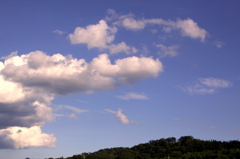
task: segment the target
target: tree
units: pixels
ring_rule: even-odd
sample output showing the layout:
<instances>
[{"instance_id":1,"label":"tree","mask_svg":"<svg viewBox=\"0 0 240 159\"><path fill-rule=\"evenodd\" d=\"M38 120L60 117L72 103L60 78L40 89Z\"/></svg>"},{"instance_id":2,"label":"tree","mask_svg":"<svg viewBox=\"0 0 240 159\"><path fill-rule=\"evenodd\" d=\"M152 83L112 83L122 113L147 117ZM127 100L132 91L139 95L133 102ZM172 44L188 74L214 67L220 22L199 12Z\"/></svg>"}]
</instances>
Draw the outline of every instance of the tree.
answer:
<instances>
[{"instance_id":1,"label":"tree","mask_svg":"<svg viewBox=\"0 0 240 159\"><path fill-rule=\"evenodd\" d=\"M176 138L174 137L170 137L165 139L168 143L175 143L176 142Z\"/></svg>"}]
</instances>

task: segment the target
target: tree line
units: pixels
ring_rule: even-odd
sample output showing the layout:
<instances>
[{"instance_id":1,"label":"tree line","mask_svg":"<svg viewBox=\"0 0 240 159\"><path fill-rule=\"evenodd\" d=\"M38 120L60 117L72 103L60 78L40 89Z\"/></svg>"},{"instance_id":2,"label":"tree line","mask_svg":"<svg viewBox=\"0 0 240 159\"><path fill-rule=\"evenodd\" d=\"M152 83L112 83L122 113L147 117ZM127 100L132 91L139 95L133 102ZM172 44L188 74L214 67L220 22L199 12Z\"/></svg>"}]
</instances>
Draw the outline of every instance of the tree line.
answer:
<instances>
[{"instance_id":1,"label":"tree line","mask_svg":"<svg viewBox=\"0 0 240 159\"><path fill-rule=\"evenodd\" d=\"M130 148L126 147L120 147L101 149L95 152L91 153L84 153L65 158L61 157L55 159L240 159L240 140L223 141L209 140L207 141L193 138L192 136L181 136L178 140L174 137L164 138L157 140L152 140L147 143L138 144ZM53 158L48 158L51 159Z\"/></svg>"}]
</instances>

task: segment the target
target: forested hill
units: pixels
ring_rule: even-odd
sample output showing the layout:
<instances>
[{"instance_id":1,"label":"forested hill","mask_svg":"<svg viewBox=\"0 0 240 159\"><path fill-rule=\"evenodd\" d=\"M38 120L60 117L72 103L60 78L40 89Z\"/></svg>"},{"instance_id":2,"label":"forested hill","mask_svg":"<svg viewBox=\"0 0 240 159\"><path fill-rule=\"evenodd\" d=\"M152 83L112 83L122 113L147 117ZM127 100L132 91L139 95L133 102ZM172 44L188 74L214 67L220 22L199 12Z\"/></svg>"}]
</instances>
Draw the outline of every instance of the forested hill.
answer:
<instances>
[{"instance_id":1,"label":"forested hill","mask_svg":"<svg viewBox=\"0 0 240 159\"><path fill-rule=\"evenodd\" d=\"M110 148L102 149L98 151L91 153L84 153L72 156L65 159L169 159L227 159L240 159L240 140L225 141L221 141L211 140L207 141L196 139L191 136L181 136L178 140L174 137L164 138L157 140L152 140L147 143L137 145L130 148L119 147L117 148ZM57 159L64 159L62 157Z\"/></svg>"}]
</instances>

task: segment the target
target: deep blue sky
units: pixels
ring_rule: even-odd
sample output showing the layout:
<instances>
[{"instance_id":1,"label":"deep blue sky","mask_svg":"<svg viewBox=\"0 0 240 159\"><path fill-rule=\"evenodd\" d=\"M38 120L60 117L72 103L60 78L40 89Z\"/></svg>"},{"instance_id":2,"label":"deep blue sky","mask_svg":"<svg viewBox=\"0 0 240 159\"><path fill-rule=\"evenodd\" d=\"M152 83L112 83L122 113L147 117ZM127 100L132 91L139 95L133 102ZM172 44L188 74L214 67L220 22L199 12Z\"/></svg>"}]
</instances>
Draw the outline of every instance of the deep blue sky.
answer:
<instances>
[{"instance_id":1,"label":"deep blue sky","mask_svg":"<svg viewBox=\"0 0 240 159\"><path fill-rule=\"evenodd\" d=\"M130 147L140 143L162 138L190 135L196 138L207 140L213 139L220 140L238 140L240 136L239 98L240 86L240 30L240 13L239 8L240 2L236 0L226 1L189 0L181 1L160 1L156 0L146 1L106 0L100 1L86 0L49 0L37 1L27 0L23 1L11 0L6 1L0 0L0 121L0 158L16 159L27 158L67 157L85 152L93 152L103 148L116 147Z\"/></svg>"}]
</instances>

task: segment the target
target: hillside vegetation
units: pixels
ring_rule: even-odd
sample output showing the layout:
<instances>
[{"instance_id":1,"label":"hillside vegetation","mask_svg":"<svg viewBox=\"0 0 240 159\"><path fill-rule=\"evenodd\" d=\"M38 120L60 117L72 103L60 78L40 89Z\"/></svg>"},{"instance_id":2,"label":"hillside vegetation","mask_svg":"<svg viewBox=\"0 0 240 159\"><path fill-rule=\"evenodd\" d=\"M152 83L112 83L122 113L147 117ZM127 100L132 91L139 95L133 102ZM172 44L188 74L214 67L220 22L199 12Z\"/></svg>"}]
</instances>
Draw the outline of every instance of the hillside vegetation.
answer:
<instances>
[{"instance_id":1,"label":"hillside vegetation","mask_svg":"<svg viewBox=\"0 0 240 159\"><path fill-rule=\"evenodd\" d=\"M130 148L122 147L101 149L101 150L91 153L84 153L72 156L65 159L169 159L227 159L240 159L240 140L225 141L221 141L211 140L207 141L196 139L191 136L181 136L178 140L174 137L164 138L157 140L152 140L147 143L139 144L134 146ZM57 159L64 159L62 157Z\"/></svg>"}]
</instances>

